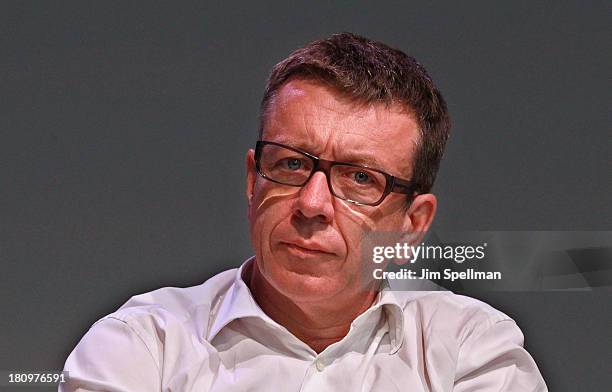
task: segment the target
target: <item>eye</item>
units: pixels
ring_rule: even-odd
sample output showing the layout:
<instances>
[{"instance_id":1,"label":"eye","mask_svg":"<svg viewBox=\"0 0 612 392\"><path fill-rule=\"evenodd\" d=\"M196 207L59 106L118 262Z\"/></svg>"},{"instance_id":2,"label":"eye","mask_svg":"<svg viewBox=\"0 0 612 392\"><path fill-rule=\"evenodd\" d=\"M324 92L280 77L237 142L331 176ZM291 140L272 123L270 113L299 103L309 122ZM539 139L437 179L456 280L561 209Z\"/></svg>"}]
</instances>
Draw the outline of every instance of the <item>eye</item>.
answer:
<instances>
[{"instance_id":1,"label":"eye","mask_svg":"<svg viewBox=\"0 0 612 392\"><path fill-rule=\"evenodd\" d=\"M302 166L302 162L300 159L296 159L294 158L292 159L287 159L286 162L286 167L290 170L297 170L301 168Z\"/></svg>"},{"instance_id":2,"label":"eye","mask_svg":"<svg viewBox=\"0 0 612 392\"><path fill-rule=\"evenodd\" d=\"M353 174L354 181L360 184L365 184L370 182L371 181L370 176L366 173L362 171L358 171Z\"/></svg>"}]
</instances>

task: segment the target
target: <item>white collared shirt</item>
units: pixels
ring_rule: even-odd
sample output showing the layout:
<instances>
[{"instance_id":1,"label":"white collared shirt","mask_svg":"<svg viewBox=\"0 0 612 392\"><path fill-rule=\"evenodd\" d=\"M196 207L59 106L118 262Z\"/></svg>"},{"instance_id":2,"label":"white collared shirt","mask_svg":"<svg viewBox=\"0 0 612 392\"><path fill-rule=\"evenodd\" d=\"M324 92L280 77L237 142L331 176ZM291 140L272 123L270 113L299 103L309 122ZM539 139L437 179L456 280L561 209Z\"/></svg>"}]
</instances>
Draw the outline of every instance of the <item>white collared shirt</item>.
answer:
<instances>
[{"instance_id":1,"label":"white collared shirt","mask_svg":"<svg viewBox=\"0 0 612 392\"><path fill-rule=\"evenodd\" d=\"M186 288L165 288L133 297L118 310L95 323L66 360L65 369L69 372L68 382L60 386L60 391L88 390L103 391L338 391L547 391L546 386L533 359L523 348L523 336L516 324L504 314L477 300L447 292L402 292L383 289L372 306L352 322L348 335L318 354L263 312L242 279L242 271L251 258L241 268L226 271L197 286Z\"/></svg>"}]
</instances>

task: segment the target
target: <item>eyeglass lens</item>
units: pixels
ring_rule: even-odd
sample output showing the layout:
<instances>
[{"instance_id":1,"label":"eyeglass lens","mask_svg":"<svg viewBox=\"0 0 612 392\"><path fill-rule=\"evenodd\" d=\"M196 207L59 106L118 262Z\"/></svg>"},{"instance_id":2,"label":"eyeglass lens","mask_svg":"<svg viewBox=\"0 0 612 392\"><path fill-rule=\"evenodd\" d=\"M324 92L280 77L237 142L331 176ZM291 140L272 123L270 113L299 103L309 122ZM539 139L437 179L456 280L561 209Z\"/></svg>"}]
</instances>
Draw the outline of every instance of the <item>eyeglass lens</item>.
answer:
<instances>
[{"instance_id":1,"label":"eyeglass lens","mask_svg":"<svg viewBox=\"0 0 612 392\"><path fill-rule=\"evenodd\" d=\"M366 204L376 202L383 196L386 186L386 177L381 173L359 166L340 164L335 164L330 168L329 181L331 192L340 198ZM296 151L276 145L267 144L262 147L259 165L260 170L264 176L272 180L283 184L295 186L302 186L308 181L314 168L315 163L311 157Z\"/></svg>"}]
</instances>

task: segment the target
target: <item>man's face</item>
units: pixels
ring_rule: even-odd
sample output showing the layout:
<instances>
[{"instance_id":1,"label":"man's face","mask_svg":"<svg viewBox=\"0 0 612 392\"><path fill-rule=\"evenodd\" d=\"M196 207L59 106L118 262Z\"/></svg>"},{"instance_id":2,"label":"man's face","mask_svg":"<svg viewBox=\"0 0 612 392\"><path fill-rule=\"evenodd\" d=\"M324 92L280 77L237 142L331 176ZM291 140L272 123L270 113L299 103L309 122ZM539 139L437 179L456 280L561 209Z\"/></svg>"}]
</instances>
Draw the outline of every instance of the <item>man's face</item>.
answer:
<instances>
[{"instance_id":1,"label":"man's face","mask_svg":"<svg viewBox=\"0 0 612 392\"><path fill-rule=\"evenodd\" d=\"M269 284L281 293L297 302L331 299L340 294L346 295L359 290L364 272L373 268L372 260L362 260L360 243L365 233L373 230L396 231L413 229L405 194L392 193L378 206L360 206L334 197L330 192L324 172L316 172L305 186L301 188L277 184L261 177L256 173L253 153L251 149L247 156L247 195L250 199L248 212L252 244L256 255L256 267ZM280 143L308 152L323 159L367 165L404 179L412 178L411 163L419 136L417 124L413 117L399 106L382 104L358 105L343 98L333 89L312 81L292 80L279 90L269 109L262 140Z\"/></svg>"}]
</instances>

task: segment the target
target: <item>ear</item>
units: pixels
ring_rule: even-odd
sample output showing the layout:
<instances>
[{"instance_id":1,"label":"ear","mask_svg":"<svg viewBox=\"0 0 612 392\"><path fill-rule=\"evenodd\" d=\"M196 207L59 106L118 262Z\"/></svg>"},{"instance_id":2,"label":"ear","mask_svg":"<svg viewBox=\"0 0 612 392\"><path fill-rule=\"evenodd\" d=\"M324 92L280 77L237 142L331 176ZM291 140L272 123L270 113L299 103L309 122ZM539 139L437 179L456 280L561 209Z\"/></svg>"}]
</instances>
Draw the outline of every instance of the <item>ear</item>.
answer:
<instances>
[{"instance_id":1,"label":"ear","mask_svg":"<svg viewBox=\"0 0 612 392\"><path fill-rule=\"evenodd\" d=\"M415 196L410 206L405 213L403 231L408 237L404 241L413 245L420 243L433 221L437 208L437 200L434 194L421 194L416 196Z\"/></svg>"},{"instance_id":2,"label":"ear","mask_svg":"<svg viewBox=\"0 0 612 392\"><path fill-rule=\"evenodd\" d=\"M254 158L254 149L248 149L246 156L246 194L248 202L249 207L250 207L253 195L255 183L257 176Z\"/></svg>"}]
</instances>

